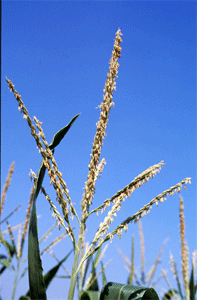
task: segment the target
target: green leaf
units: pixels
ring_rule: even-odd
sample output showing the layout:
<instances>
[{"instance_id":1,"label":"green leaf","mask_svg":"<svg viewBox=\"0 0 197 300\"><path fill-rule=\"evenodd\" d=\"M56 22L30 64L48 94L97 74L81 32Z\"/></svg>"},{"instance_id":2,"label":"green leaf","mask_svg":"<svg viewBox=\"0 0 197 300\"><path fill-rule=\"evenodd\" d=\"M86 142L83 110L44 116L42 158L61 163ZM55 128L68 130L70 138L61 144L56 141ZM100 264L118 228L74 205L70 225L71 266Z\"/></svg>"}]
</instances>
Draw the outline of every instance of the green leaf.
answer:
<instances>
[{"instance_id":1,"label":"green leaf","mask_svg":"<svg viewBox=\"0 0 197 300\"><path fill-rule=\"evenodd\" d=\"M32 201L36 201L37 198L39 193L42 186L42 184L45 174L46 168L44 164L44 159L42 159L39 171L37 176L37 180L35 189L34 194L34 200Z\"/></svg>"},{"instance_id":2,"label":"green leaf","mask_svg":"<svg viewBox=\"0 0 197 300\"><path fill-rule=\"evenodd\" d=\"M122 300L159 300L159 298L156 292L153 288L146 288L141 286L137 286L122 284L109 282L103 287L101 291L100 300L111 300L109 299L117 300L121 299Z\"/></svg>"},{"instance_id":3,"label":"green leaf","mask_svg":"<svg viewBox=\"0 0 197 300\"><path fill-rule=\"evenodd\" d=\"M31 299L43 299L43 300L47 299L46 294L46 290L44 284L42 264L40 257L39 246L38 238L37 225L36 206L35 199L34 199L31 213L29 229L28 248L28 263L29 283L30 289Z\"/></svg>"},{"instance_id":4,"label":"green leaf","mask_svg":"<svg viewBox=\"0 0 197 300\"><path fill-rule=\"evenodd\" d=\"M55 134L51 143L49 146L50 150L53 150L52 152L54 153L54 149L61 141L70 128L74 122L78 117L81 114L78 114L70 121L68 125L67 125ZM35 202L37 198L40 190L42 186L42 184L45 174L46 168L44 165L44 159L42 159L40 167L37 178L36 186L34 194L34 200Z\"/></svg>"},{"instance_id":5,"label":"green leaf","mask_svg":"<svg viewBox=\"0 0 197 300\"><path fill-rule=\"evenodd\" d=\"M195 291L194 276L194 267L192 263L192 268L189 284L190 296L190 300L195 300Z\"/></svg>"},{"instance_id":6,"label":"green leaf","mask_svg":"<svg viewBox=\"0 0 197 300\"><path fill-rule=\"evenodd\" d=\"M97 250L96 255L96 256L94 260L94 263L95 269L99 261L101 253L102 246Z\"/></svg>"},{"instance_id":7,"label":"green leaf","mask_svg":"<svg viewBox=\"0 0 197 300\"><path fill-rule=\"evenodd\" d=\"M88 272L89 265L92 259L92 258L90 255L86 261L85 270L84 271L82 283L82 287L84 287L85 281L87 274L87 270Z\"/></svg>"},{"instance_id":8,"label":"green leaf","mask_svg":"<svg viewBox=\"0 0 197 300\"><path fill-rule=\"evenodd\" d=\"M67 125L55 134L51 143L49 146L50 150L54 149L61 141L72 125L78 117L81 114L77 114Z\"/></svg>"},{"instance_id":9,"label":"green leaf","mask_svg":"<svg viewBox=\"0 0 197 300\"><path fill-rule=\"evenodd\" d=\"M44 279L45 286L46 288L48 287L55 276L63 262L67 259L73 250L71 250L66 256L66 257L62 259L59 263L45 274Z\"/></svg>"},{"instance_id":10,"label":"green leaf","mask_svg":"<svg viewBox=\"0 0 197 300\"><path fill-rule=\"evenodd\" d=\"M40 191L44 177L46 168L44 165L44 159L42 159L35 188L33 198L33 202L30 220L29 224L28 245L28 266L29 282L31 297L33 299L47 299L46 296L46 292L44 284L43 276L42 272L43 272L41 259L40 258L39 244L38 237L37 225L36 204L36 200Z\"/></svg>"},{"instance_id":11,"label":"green leaf","mask_svg":"<svg viewBox=\"0 0 197 300\"><path fill-rule=\"evenodd\" d=\"M91 284L88 289L88 290L95 291L99 291L98 282L96 277L95 279L96 275L96 272L95 265L94 261L92 261L92 265L91 278Z\"/></svg>"}]
</instances>

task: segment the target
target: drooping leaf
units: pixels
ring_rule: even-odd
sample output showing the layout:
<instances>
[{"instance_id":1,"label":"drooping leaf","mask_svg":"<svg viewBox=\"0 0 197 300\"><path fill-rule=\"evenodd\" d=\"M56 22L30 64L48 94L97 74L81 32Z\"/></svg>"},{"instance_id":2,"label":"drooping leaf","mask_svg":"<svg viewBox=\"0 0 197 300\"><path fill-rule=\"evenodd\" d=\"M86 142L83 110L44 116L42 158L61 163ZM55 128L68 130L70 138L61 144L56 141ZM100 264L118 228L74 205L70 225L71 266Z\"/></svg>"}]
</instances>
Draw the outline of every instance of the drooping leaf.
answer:
<instances>
[{"instance_id":1,"label":"drooping leaf","mask_svg":"<svg viewBox=\"0 0 197 300\"><path fill-rule=\"evenodd\" d=\"M51 143L49 146L50 150L53 150L53 155L54 153L54 149L61 141L70 128L74 122L78 117L81 114L78 114L70 121L68 125L67 125L55 134ZM42 184L45 174L46 168L44 164L44 159L42 159L39 171L38 173L36 185L34 195L34 200L35 202L37 198L40 190L42 186Z\"/></svg>"},{"instance_id":2,"label":"drooping leaf","mask_svg":"<svg viewBox=\"0 0 197 300\"><path fill-rule=\"evenodd\" d=\"M50 150L54 149L61 141L72 125L76 119L77 119L80 114L77 114L67 125L55 134L51 143L49 146Z\"/></svg>"},{"instance_id":3,"label":"drooping leaf","mask_svg":"<svg viewBox=\"0 0 197 300\"><path fill-rule=\"evenodd\" d=\"M78 117L81 114L78 114L70 121L68 125L67 125L55 134L51 143L49 146L50 150L53 150L52 152L54 153L54 149L61 141L70 128L74 122ZM38 196L40 190L42 186L42 184L44 177L46 169L45 165L44 164L44 159L42 159L40 167L37 178L36 186L34 194L34 200L36 200Z\"/></svg>"},{"instance_id":4,"label":"drooping leaf","mask_svg":"<svg viewBox=\"0 0 197 300\"><path fill-rule=\"evenodd\" d=\"M103 287L101 291L100 300L111 300L109 299L117 300L121 299L122 300L128 300L126 299L133 300L149 300L147 299L155 300L159 300L159 298L156 292L153 288L146 288L141 286L137 286L122 284L109 282Z\"/></svg>"}]
</instances>

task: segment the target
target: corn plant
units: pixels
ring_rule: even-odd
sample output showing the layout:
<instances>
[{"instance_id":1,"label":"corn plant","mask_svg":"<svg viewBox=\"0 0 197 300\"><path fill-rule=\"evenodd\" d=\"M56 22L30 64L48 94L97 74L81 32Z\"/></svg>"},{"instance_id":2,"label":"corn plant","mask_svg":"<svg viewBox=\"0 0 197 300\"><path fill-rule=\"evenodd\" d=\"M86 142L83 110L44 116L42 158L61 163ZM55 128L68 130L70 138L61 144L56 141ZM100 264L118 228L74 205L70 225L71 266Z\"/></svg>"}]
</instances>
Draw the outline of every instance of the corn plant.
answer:
<instances>
[{"instance_id":1,"label":"corn plant","mask_svg":"<svg viewBox=\"0 0 197 300\"><path fill-rule=\"evenodd\" d=\"M130 216L117 225L113 231L109 232L110 226L121 207L122 201L131 196L134 191L156 175L164 165L163 161L152 166L140 174L122 189L118 191L111 197L103 201L101 205L91 211L91 207L95 191L95 184L104 167L105 162L104 158L100 160L103 141L109 118L109 112L114 105L113 98L118 70L119 65L118 60L121 56L121 49L120 44L122 41L120 28L116 33L115 41L109 65L109 71L104 90L103 101L100 106L100 117L98 122L93 144L89 166L89 170L85 184L85 190L81 202L81 217L77 212L69 194L69 191L56 162L53 155L54 151L74 122L79 117L79 113L71 120L69 124L56 133L51 143L47 142L39 120L35 117L33 118L39 133L36 133L36 129L20 96L15 89L13 84L10 80L6 78L9 88L13 93L19 105L19 109L23 114L23 118L26 119L41 154L42 159L39 171L37 175L33 174L35 180L33 196L33 201L30 220L28 243L28 264L30 293L32 299L46 299L46 289L42 274L42 267L39 252L36 211L36 200L42 187L43 178L46 170L54 187L58 204L61 208L63 217L60 214L54 203L45 190L45 196L50 205L57 220L60 228L64 227L73 244L74 254L74 258L71 277L70 288L66 296L69 300L73 300L77 280L84 263L90 257L106 242L113 239L116 234L121 237L123 230L127 231L129 223L136 222L147 213L149 213L154 203L157 205L175 192L179 192L183 186L190 182L190 178L186 178L158 195L134 214ZM100 225L87 249L84 248L85 242L85 234L87 219L93 214L97 214L109 209L108 213ZM129 288L118 285L114 286L110 283L103 287L102 296L107 293L111 296L113 286L115 288L117 297L120 297L120 293L126 295ZM79 228L79 235L76 237L72 228L71 224L72 218L76 218ZM155 291L145 289L140 287L140 292L133 291L144 298ZM111 203L113 208L108 209Z\"/></svg>"}]
</instances>

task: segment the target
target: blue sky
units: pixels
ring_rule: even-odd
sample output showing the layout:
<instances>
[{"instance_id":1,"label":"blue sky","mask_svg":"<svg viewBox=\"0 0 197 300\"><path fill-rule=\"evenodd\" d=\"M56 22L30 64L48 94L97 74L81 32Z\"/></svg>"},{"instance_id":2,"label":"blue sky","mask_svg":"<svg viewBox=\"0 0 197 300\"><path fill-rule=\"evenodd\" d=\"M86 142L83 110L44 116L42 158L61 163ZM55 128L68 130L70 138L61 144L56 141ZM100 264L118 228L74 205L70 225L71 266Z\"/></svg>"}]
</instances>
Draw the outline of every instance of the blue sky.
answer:
<instances>
[{"instance_id":1,"label":"blue sky","mask_svg":"<svg viewBox=\"0 0 197 300\"><path fill-rule=\"evenodd\" d=\"M25 104L31 118L35 116L43 122L42 127L49 144L54 134L63 127L77 114L82 113L55 151L55 158L69 189L71 198L79 214L84 185L87 178L88 168L93 140L100 111L96 108L102 102L103 92L116 31L119 27L123 34L122 50L115 94L113 99L115 106L111 109L101 157L107 159L103 174L97 183L93 205L94 209L124 187L138 175L149 167L164 160L165 166L155 177L133 193L131 197L124 202L118 215L112 225L112 229L129 216L131 216L152 199L165 190L187 177L192 177L192 184L180 192L184 199L186 227L186 238L190 252L197 248L196 237L193 227L197 225L196 218L196 93L196 56L196 1L36 1L2 1L2 48L1 157L1 185L3 186L11 163L15 161L15 169L4 207L3 217L7 216L17 205L22 204L22 208L9 220L12 226L17 225L25 219L25 214L32 184L29 177L30 168L37 174L41 162L41 158L27 123L17 109L18 105L12 93L8 90L5 75L12 81ZM156 277L160 274L161 268L169 271L167 275L174 288L176 287L169 264L169 252L173 253L181 277L179 222L179 195L175 194L157 207L153 206L152 212L142 219L145 243L146 273L154 261L164 240L169 236ZM106 268L107 281L125 283L128 275L123 262L115 247L117 245L127 257L131 256L131 236L135 234L135 266L140 265L140 248L138 228L137 224L130 224L128 232L119 240L117 236L109 246L103 260L105 264L111 258L111 264ZM39 237L41 237L54 222L44 195L40 194L37 203ZM69 287L69 280L55 279L47 291L48 300L66 299ZM7 271L6 275L2 276L1 287L1 299L10 299L14 278L11 272ZM60 260L73 248L69 238L65 239L52 250ZM104 215L91 217L87 224L89 229L85 240L91 241ZM45 273L57 262L46 253L43 257L43 267ZM28 290L27 275L18 285L16 299ZM43 185L56 205L55 194L46 173ZM47 241L41 242L41 251L51 241L62 233L56 229ZM73 255L65 265L71 273ZM77 222L73 221L72 225L76 226L75 233L78 232ZM65 271L61 269L58 274L65 275ZM167 286L162 280L160 286ZM25 254L28 248L25 244ZM16 239L18 231L14 235Z\"/></svg>"}]
</instances>

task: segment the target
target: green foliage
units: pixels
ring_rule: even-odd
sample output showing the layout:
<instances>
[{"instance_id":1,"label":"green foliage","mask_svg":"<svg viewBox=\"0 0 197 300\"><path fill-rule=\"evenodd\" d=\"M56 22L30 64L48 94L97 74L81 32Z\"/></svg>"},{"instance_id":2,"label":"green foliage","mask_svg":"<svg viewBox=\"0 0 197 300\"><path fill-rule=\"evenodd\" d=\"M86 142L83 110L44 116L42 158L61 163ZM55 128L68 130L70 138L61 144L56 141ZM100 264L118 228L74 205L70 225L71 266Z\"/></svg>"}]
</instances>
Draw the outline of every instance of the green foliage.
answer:
<instances>
[{"instance_id":1,"label":"green foliage","mask_svg":"<svg viewBox=\"0 0 197 300\"><path fill-rule=\"evenodd\" d=\"M135 286L123 284L108 282L103 288L101 292L100 299L101 300L107 300L111 299L116 300L122 299L120 300L128 300L126 299L133 300L159 300L159 298L156 292L153 288L147 288L139 286Z\"/></svg>"},{"instance_id":2,"label":"green foliage","mask_svg":"<svg viewBox=\"0 0 197 300\"><path fill-rule=\"evenodd\" d=\"M40 260L39 244L38 239L37 224L36 205L34 200L33 204L30 221L29 231L28 242L28 265L29 283L30 287L31 299L47 299L46 294L42 272L43 272L41 258Z\"/></svg>"},{"instance_id":3,"label":"green foliage","mask_svg":"<svg viewBox=\"0 0 197 300\"><path fill-rule=\"evenodd\" d=\"M52 141L49 146L50 150L53 150L58 144L59 146L59 144L64 137L65 135L73 124L78 117L79 117L80 113L78 114L63 128L55 134Z\"/></svg>"}]
</instances>

